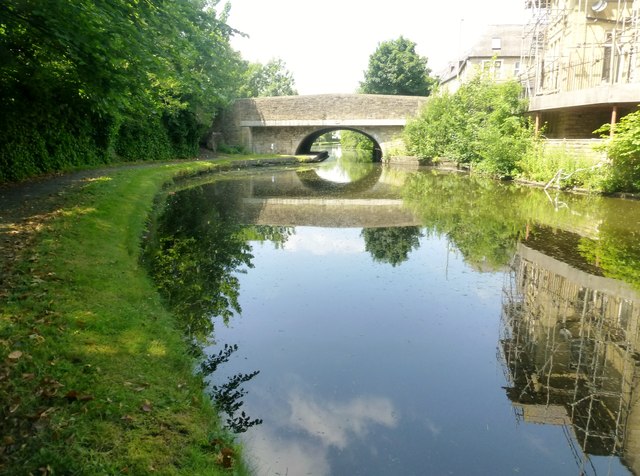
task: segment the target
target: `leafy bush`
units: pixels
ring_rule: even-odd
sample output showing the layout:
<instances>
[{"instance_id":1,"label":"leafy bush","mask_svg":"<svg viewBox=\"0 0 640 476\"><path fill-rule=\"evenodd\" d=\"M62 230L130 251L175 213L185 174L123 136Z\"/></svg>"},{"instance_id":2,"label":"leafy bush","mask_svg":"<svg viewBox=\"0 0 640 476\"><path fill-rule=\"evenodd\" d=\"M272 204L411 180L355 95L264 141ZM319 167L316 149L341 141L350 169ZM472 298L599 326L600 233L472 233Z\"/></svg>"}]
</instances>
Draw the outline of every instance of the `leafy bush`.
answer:
<instances>
[{"instance_id":1,"label":"leafy bush","mask_svg":"<svg viewBox=\"0 0 640 476\"><path fill-rule=\"evenodd\" d=\"M496 177L511 177L518 173L517 162L532 148L534 135L529 121L525 118L526 104L520 97L520 85L514 81L499 84L481 76L477 77L464 84L453 94L444 93L432 98L425 106L418 117L409 122L405 130L405 139L411 153L423 158L434 159L443 157L454 160L459 163L472 164L477 170Z\"/></svg>"},{"instance_id":2,"label":"leafy bush","mask_svg":"<svg viewBox=\"0 0 640 476\"><path fill-rule=\"evenodd\" d=\"M81 165L94 165L105 162L106 153L97 146L93 128L89 122L80 120L74 121L73 118L62 115L44 114L40 116L28 113L20 116L9 113L0 120L0 130L4 131L0 138L0 182L15 181L24 179L30 176L57 170L62 170Z\"/></svg>"},{"instance_id":3,"label":"leafy bush","mask_svg":"<svg viewBox=\"0 0 640 476\"><path fill-rule=\"evenodd\" d=\"M420 157L433 160L445 156L447 147L453 139L455 120L451 110L452 100L448 92L432 96L427 104L416 118L408 122L405 131L405 142L410 153Z\"/></svg>"},{"instance_id":4,"label":"leafy bush","mask_svg":"<svg viewBox=\"0 0 640 476\"><path fill-rule=\"evenodd\" d=\"M354 131L346 130L340 130L340 144L343 149L347 149L360 150L369 152L373 152L373 141L369 138L363 134Z\"/></svg>"},{"instance_id":5,"label":"leafy bush","mask_svg":"<svg viewBox=\"0 0 640 476\"><path fill-rule=\"evenodd\" d=\"M219 144L217 148L219 152L227 154L233 154L246 155L247 153L246 149L241 145L235 145Z\"/></svg>"},{"instance_id":6,"label":"leafy bush","mask_svg":"<svg viewBox=\"0 0 640 476\"><path fill-rule=\"evenodd\" d=\"M619 191L640 192L640 110L623 117L615 127L615 133L613 137L606 146L607 155L612 161L611 172L606 182L605 187L607 191ZM610 124L605 124L595 132L606 134L610 131Z\"/></svg>"}]
</instances>

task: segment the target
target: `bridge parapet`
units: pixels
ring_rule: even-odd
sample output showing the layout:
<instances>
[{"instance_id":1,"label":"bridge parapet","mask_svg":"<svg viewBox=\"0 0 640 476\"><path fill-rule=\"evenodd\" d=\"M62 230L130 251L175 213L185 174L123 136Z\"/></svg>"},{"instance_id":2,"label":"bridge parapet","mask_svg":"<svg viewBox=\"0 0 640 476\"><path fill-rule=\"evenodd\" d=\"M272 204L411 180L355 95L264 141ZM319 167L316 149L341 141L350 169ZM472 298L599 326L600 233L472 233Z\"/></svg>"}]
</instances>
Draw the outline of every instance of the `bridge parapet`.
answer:
<instances>
[{"instance_id":1,"label":"bridge parapet","mask_svg":"<svg viewBox=\"0 0 640 476\"><path fill-rule=\"evenodd\" d=\"M344 120L377 119L405 119L409 116L415 115L427 97L360 94L324 94L320 95L288 96L241 99L234 102L233 113L241 116L244 120L261 121L302 120L318 120L337 119Z\"/></svg>"}]
</instances>

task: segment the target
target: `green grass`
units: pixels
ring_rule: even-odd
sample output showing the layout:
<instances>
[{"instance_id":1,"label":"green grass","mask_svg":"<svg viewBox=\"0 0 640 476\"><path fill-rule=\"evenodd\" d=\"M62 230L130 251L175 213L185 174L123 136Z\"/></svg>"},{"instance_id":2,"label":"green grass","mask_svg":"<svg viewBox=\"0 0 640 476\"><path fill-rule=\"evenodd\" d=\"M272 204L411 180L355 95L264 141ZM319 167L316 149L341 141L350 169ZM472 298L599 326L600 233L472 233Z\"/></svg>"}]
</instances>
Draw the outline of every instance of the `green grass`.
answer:
<instances>
[{"instance_id":1,"label":"green grass","mask_svg":"<svg viewBox=\"0 0 640 476\"><path fill-rule=\"evenodd\" d=\"M560 186L564 188L580 188L595 192L602 192L608 171L608 166L594 167L597 161L589 157L578 157L558 148L550 148L546 150L539 144L530 153L525 155L517 164L520 171L519 178L545 184L552 180L559 170L563 171L565 177L570 176L565 180L561 181Z\"/></svg>"},{"instance_id":2,"label":"green grass","mask_svg":"<svg viewBox=\"0 0 640 476\"><path fill-rule=\"evenodd\" d=\"M247 471L229 434L221 428L218 415L204 392L201 379L193 375L194 362L172 316L162 304L154 286L140 264L140 240L154 200L164 184L180 175L192 175L215 168L211 163L189 162L110 171L63 197L60 209L49 218L15 269L0 310L0 398L2 402L0 446L0 474L174 474L197 475L243 474ZM232 448L236 455L231 469L222 468L221 447Z\"/></svg>"}]
</instances>

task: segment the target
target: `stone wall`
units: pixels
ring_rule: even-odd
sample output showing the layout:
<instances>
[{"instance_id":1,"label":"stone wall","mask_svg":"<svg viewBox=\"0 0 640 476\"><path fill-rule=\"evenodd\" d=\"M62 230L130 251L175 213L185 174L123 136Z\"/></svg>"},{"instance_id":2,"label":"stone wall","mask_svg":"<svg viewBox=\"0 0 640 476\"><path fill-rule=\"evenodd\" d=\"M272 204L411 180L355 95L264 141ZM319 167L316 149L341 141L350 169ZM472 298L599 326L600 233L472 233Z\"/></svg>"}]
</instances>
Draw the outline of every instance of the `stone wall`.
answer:
<instances>
[{"instance_id":1,"label":"stone wall","mask_svg":"<svg viewBox=\"0 0 640 476\"><path fill-rule=\"evenodd\" d=\"M258 153L293 154L303 152L299 150L300 145L309 137L327 131L338 129L345 130L344 126L335 128L327 127L321 128L313 126L292 126L286 127L259 127L245 128L245 134L251 134L250 140L243 143L246 144L251 144L251 152ZM395 142L402 132L403 126L388 126L384 127L380 126L365 126L356 128L349 128L363 133L371 137L381 148L384 151Z\"/></svg>"},{"instance_id":2,"label":"stone wall","mask_svg":"<svg viewBox=\"0 0 640 476\"><path fill-rule=\"evenodd\" d=\"M604 144L604 139L547 139L544 143L544 148L545 154L552 154L556 153L566 155L576 159L587 158L593 161L595 165L599 161L606 159L606 152L596 150L596 146Z\"/></svg>"},{"instance_id":3,"label":"stone wall","mask_svg":"<svg viewBox=\"0 0 640 476\"><path fill-rule=\"evenodd\" d=\"M539 112L544 135L548 138L555 139L594 139L599 138L599 134L594 132L604 124L608 124L611 120L612 108L608 106L592 106L584 107L543 111ZM618 120L631 112L638 110L637 107L618 106Z\"/></svg>"}]
</instances>

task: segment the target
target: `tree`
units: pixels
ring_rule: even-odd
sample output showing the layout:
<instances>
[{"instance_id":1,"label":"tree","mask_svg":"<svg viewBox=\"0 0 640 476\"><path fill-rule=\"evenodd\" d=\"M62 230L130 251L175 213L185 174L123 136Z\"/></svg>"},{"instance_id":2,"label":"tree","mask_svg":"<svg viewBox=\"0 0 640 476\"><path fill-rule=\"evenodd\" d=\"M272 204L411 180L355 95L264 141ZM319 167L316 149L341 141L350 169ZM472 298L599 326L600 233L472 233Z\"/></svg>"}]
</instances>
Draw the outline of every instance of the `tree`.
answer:
<instances>
[{"instance_id":1,"label":"tree","mask_svg":"<svg viewBox=\"0 0 640 476\"><path fill-rule=\"evenodd\" d=\"M427 66L427 58L417 54L415 50L415 43L401 36L400 38L380 43L375 51L369 58L368 68L365 72L365 78L360 84L359 92L366 94L384 94L395 95L428 96L436 81L429 76L431 71Z\"/></svg>"},{"instance_id":2,"label":"tree","mask_svg":"<svg viewBox=\"0 0 640 476\"><path fill-rule=\"evenodd\" d=\"M211 122L216 110L226 104L233 96L239 75L240 57L230 46L229 39L236 32L225 23L228 8L219 16L215 8L219 0L189 0L162 2L116 0L97 2L90 0L3 0L0 4L0 128L0 181L16 180L35 174L72 166L122 160L155 159L196 154L201 133Z\"/></svg>"},{"instance_id":3,"label":"tree","mask_svg":"<svg viewBox=\"0 0 640 476\"><path fill-rule=\"evenodd\" d=\"M275 96L296 95L298 94L294 86L295 82L291 72L287 70L285 62L280 59L272 59L264 65L260 63L245 63L245 69L242 79L242 85L239 92L239 97L256 97Z\"/></svg>"}]
</instances>

